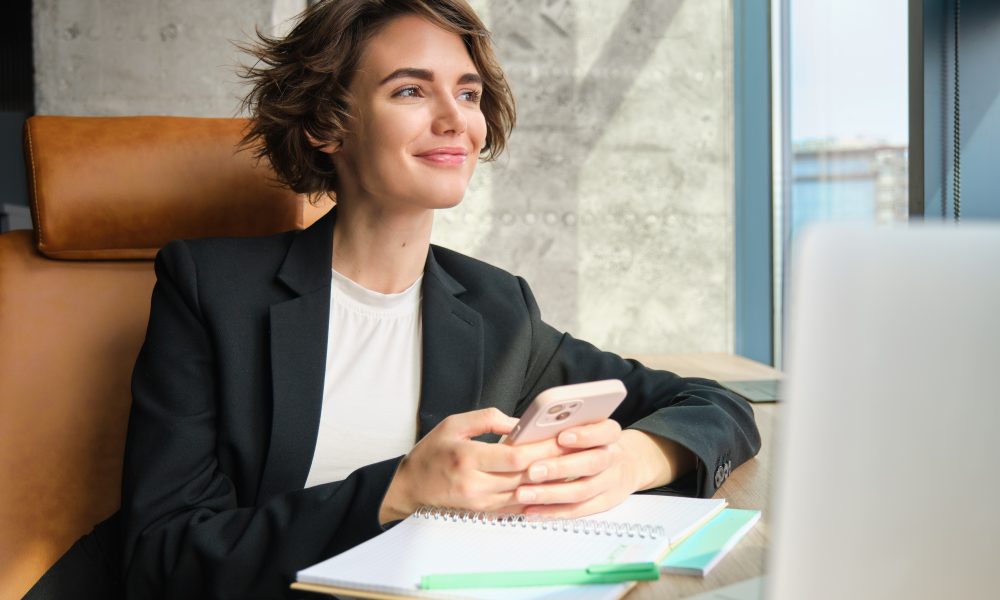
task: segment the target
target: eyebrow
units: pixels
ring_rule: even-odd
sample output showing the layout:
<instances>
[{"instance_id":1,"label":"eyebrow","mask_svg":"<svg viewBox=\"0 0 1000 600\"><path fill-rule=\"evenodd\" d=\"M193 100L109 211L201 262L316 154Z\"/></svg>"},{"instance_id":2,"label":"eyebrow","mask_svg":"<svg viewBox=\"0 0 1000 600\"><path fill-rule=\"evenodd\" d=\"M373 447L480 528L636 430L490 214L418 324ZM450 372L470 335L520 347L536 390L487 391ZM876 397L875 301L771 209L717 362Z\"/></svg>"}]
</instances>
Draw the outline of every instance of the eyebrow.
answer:
<instances>
[{"instance_id":1,"label":"eyebrow","mask_svg":"<svg viewBox=\"0 0 1000 600\"><path fill-rule=\"evenodd\" d=\"M400 68L391 73L379 82L379 87L393 80L403 78L413 78L431 82L435 81L433 72L427 69L415 68ZM477 84L482 84L482 79L478 74L472 73L465 73L457 80L459 85L472 83Z\"/></svg>"}]
</instances>

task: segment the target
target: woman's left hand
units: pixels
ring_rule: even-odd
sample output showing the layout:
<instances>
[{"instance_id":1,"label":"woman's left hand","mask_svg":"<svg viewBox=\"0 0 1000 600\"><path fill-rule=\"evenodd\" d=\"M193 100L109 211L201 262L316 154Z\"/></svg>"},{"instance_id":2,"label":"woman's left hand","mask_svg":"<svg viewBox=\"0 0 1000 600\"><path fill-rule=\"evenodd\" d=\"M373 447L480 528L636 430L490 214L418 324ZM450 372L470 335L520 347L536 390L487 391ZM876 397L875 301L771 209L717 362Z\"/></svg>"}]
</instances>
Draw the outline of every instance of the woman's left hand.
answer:
<instances>
[{"instance_id":1,"label":"woman's left hand","mask_svg":"<svg viewBox=\"0 0 1000 600\"><path fill-rule=\"evenodd\" d=\"M598 423L571 428L561 433L558 438L559 445L573 452L562 456L539 461L531 465L515 495L518 502L526 506L525 514L559 518L575 518L607 510L622 502L626 497L636 491L661 485L674 478L677 473L676 465L671 464L670 448L664 448L664 442L672 443L636 430L623 430L615 420L607 419Z\"/></svg>"}]
</instances>

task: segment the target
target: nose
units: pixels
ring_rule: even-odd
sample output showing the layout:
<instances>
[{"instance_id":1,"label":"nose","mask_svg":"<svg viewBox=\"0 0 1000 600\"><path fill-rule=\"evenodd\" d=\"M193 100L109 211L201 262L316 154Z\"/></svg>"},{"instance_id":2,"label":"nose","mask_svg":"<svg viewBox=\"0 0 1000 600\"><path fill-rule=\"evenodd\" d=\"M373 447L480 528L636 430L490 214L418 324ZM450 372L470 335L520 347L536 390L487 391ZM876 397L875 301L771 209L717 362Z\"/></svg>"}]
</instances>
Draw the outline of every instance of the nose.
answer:
<instances>
[{"instance_id":1,"label":"nose","mask_svg":"<svg viewBox=\"0 0 1000 600\"><path fill-rule=\"evenodd\" d=\"M456 99L450 96L445 96L437 104L432 127L432 132L439 135L456 134L460 134L465 132L467 125L467 119Z\"/></svg>"}]
</instances>

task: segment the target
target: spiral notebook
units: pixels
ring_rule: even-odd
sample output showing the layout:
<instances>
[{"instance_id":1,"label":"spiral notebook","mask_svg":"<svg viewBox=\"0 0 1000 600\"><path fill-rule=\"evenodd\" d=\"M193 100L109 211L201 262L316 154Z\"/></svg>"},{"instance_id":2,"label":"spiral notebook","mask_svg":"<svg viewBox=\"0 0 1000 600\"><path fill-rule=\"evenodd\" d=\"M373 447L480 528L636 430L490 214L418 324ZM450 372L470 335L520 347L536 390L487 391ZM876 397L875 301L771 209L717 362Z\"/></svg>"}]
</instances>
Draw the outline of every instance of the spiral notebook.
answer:
<instances>
[{"instance_id":1,"label":"spiral notebook","mask_svg":"<svg viewBox=\"0 0 1000 600\"><path fill-rule=\"evenodd\" d=\"M530 520L521 515L501 515L441 509L422 509L384 533L352 549L297 573L296 589L365 598L464 598L481 600L530 598L600 600L612 600L625 594L634 583L564 586L438 590L419 590L420 577L430 574L536 570L577 569L597 564L660 561L670 549L721 511L727 503L721 499L700 499L650 495L633 495L611 510L582 519L568 520Z\"/></svg>"}]
</instances>

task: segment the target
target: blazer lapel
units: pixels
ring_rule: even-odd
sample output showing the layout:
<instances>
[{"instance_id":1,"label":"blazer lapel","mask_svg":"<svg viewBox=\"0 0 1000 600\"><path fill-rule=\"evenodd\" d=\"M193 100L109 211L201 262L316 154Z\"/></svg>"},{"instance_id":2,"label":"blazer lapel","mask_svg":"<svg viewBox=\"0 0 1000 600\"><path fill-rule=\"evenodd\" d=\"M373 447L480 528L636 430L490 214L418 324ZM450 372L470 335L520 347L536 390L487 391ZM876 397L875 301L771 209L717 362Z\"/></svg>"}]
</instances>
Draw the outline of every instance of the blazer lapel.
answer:
<instances>
[{"instance_id":1,"label":"blazer lapel","mask_svg":"<svg viewBox=\"0 0 1000 600\"><path fill-rule=\"evenodd\" d=\"M423 284L422 315L423 355L421 393L418 421L418 439L425 435L446 417L451 414L479 408L482 394L484 339L482 316L457 298L466 289L435 261L433 247L428 252Z\"/></svg>"},{"instance_id":2,"label":"blazer lapel","mask_svg":"<svg viewBox=\"0 0 1000 600\"><path fill-rule=\"evenodd\" d=\"M334 208L318 222L295 237L276 277L298 296L270 307L270 344L273 403L269 447L258 495L260 501L289 490L302 489L307 478L317 437L322 405L329 323L332 245L333 226L336 218Z\"/></svg>"}]
</instances>

